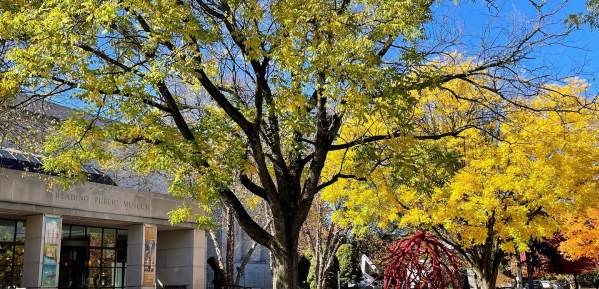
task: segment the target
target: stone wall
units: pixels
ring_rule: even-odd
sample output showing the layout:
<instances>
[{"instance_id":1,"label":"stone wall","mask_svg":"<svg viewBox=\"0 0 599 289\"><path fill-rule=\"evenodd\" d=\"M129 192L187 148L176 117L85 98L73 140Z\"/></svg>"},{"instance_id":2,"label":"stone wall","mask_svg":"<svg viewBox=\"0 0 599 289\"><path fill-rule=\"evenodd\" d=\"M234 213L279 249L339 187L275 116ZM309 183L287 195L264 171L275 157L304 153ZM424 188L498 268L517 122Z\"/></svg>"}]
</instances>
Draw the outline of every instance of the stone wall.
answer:
<instances>
[{"instance_id":1,"label":"stone wall","mask_svg":"<svg viewBox=\"0 0 599 289\"><path fill-rule=\"evenodd\" d=\"M75 185L65 191L56 186L51 188L48 183L49 176L47 176L0 168L0 209L25 211L29 212L54 214L112 220L169 225L166 214L182 202L164 194L145 192L140 192L130 189L120 187L87 182ZM193 227L190 223L181 226Z\"/></svg>"},{"instance_id":2,"label":"stone wall","mask_svg":"<svg viewBox=\"0 0 599 289\"><path fill-rule=\"evenodd\" d=\"M194 284L187 289L202 289L206 288L206 262L207 258L206 253L206 237L203 231L191 229L187 230L161 231L158 234L157 249L157 259L156 263L157 269L157 277L164 286L173 286L187 284Z\"/></svg>"}]
</instances>

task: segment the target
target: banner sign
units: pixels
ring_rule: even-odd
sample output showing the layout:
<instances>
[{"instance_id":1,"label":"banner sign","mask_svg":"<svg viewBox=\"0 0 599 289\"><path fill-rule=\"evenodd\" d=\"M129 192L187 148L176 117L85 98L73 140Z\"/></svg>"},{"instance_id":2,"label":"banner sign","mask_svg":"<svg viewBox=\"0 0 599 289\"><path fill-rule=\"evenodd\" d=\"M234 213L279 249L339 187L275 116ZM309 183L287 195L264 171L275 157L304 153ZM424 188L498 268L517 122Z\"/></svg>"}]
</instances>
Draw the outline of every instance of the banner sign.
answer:
<instances>
[{"instance_id":1,"label":"banner sign","mask_svg":"<svg viewBox=\"0 0 599 289\"><path fill-rule=\"evenodd\" d=\"M155 225L145 225L144 226L144 247L143 286L146 287L155 287L156 271L156 249L157 229Z\"/></svg>"},{"instance_id":2,"label":"banner sign","mask_svg":"<svg viewBox=\"0 0 599 289\"><path fill-rule=\"evenodd\" d=\"M43 226L43 233L44 239L43 248L41 278L41 287L58 287L58 269L60 250L60 245L62 233L62 220L60 216L44 215Z\"/></svg>"}]
</instances>

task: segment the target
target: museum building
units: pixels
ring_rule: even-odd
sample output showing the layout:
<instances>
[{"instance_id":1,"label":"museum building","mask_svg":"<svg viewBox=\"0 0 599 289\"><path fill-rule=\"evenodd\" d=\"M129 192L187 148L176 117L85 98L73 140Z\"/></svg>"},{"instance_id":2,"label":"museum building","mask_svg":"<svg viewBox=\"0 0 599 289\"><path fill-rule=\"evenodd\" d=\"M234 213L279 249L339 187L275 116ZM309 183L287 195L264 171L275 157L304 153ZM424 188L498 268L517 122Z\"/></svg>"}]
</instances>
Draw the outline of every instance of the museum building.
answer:
<instances>
[{"instance_id":1,"label":"museum building","mask_svg":"<svg viewBox=\"0 0 599 289\"><path fill-rule=\"evenodd\" d=\"M206 289L206 263L207 245L205 233L189 222L173 226L168 223L167 213L180 202L166 194L140 190L125 186L118 186L111 177L91 167L86 167L88 181L63 190L56 186L50 186L48 180L53 177L42 172L40 159L35 155L4 147L0 149L0 288L136 288L173 288Z\"/></svg>"}]
</instances>

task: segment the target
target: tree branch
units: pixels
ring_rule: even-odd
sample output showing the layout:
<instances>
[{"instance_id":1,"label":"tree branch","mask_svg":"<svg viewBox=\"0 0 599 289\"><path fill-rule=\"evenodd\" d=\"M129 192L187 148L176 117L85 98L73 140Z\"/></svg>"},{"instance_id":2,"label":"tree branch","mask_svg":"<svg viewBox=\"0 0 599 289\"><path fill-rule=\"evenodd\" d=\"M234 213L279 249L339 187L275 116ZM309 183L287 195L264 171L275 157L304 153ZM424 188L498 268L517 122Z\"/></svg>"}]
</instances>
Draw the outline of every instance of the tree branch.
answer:
<instances>
[{"instance_id":1,"label":"tree branch","mask_svg":"<svg viewBox=\"0 0 599 289\"><path fill-rule=\"evenodd\" d=\"M359 177L355 175L351 174L345 174L339 173L335 175L331 178L331 179L325 182L320 184L317 188L317 192L333 184L339 180L340 179L354 179L360 181L364 181L368 180L364 177Z\"/></svg>"},{"instance_id":2,"label":"tree branch","mask_svg":"<svg viewBox=\"0 0 599 289\"><path fill-rule=\"evenodd\" d=\"M265 190L261 187L254 183L247 175L243 174L241 174L239 178L242 185L251 192L256 195L268 201L268 198Z\"/></svg>"},{"instance_id":3,"label":"tree branch","mask_svg":"<svg viewBox=\"0 0 599 289\"><path fill-rule=\"evenodd\" d=\"M231 190L225 188L218 191L224 203L232 208L235 214L236 219L239 224L248 235L254 240L260 244L268 248L272 248L272 241L273 237L269 233L253 220L243 205Z\"/></svg>"},{"instance_id":4,"label":"tree branch","mask_svg":"<svg viewBox=\"0 0 599 289\"><path fill-rule=\"evenodd\" d=\"M161 95L165 100L176 126L181 133L184 138L189 141L195 141L195 137L189 126L183 116L179 109L175 99L168 88L164 82L160 82L157 86L159 91Z\"/></svg>"},{"instance_id":5,"label":"tree branch","mask_svg":"<svg viewBox=\"0 0 599 289\"><path fill-rule=\"evenodd\" d=\"M113 65L118 67L127 72L132 72L139 76L143 77L143 74L142 74L138 71L126 65L111 57L105 53L94 48L90 46L82 44L77 44L76 47L78 47L82 49L95 55L105 61Z\"/></svg>"},{"instance_id":6,"label":"tree branch","mask_svg":"<svg viewBox=\"0 0 599 289\"><path fill-rule=\"evenodd\" d=\"M343 149L347 149L355 146L374 142L382 140L392 139L398 137L409 136L411 135L401 132L396 132L386 135L379 135L371 136L359 139L349 142L341 144L331 145L329 151L339 150ZM411 136L416 139L421 140L436 140L447 137L457 137L461 133L466 130L474 127L469 125L457 129L453 131L438 134L434 135L421 135Z\"/></svg>"}]
</instances>

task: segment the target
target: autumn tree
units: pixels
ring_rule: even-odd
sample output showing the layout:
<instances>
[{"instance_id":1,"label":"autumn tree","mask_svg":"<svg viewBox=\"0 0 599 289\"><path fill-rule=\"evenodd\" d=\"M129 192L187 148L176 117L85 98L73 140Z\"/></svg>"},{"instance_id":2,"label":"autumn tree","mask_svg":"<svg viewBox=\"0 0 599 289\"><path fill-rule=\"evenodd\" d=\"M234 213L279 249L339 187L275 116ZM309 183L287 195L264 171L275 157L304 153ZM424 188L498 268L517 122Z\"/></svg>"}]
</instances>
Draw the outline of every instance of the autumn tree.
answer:
<instances>
[{"instance_id":1,"label":"autumn tree","mask_svg":"<svg viewBox=\"0 0 599 289\"><path fill-rule=\"evenodd\" d=\"M560 252L570 259L574 260L582 258L587 258L599 260L599 209L596 207L591 207L586 210L581 212L564 215L562 219L565 224L561 232L565 238L559 245Z\"/></svg>"},{"instance_id":2,"label":"autumn tree","mask_svg":"<svg viewBox=\"0 0 599 289\"><path fill-rule=\"evenodd\" d=\"M481 288L494 288L499 267L506 254L526 251L531 241L550 237L562 226L561 217L566 213L579 211L597 202L596 195L599 184L597 180L599 151L597 147L597 131L594 125L599 118L593 110L567 111L553 111L518 109L505 114L511 121L497 123L482 130L471 130L461 134L462 139L434 141L409 148L393 143L386 154L369 156L376 162L381 159L388 159L389 155L398 154L407 159L411 167L390 162L369 177L365 183L352 180L340 183L325 190L325 197L332 201L346 200L345 210L337 211L337 220L342 224L349 222L356 226L355 220L369 220L382 226L393 225L409 228L423 228L434 232L457 251L474 270L481 281ZM530 105L551 106L555 101L576 103L585 99L575 96L584 92L585 84L579 81L573 81L567 86L551 86L550 91L529 100ZM436 111L437 116L455 115L457 121L460 113L471 109L468 103L459 100L455 103L447 102L426 108ZM452 89L461 95L464 89L472 89L455 82ZM440 90L428 94L440 96L449 92ZM489 135L481 131L495 131ZM352 163L352 155L346 164Z\"/></svg>"},{"instance_id":3,"label":"autumn tree","mask_svg":"<svg viewBox=\"0 0 599 289\"><path fill-rule=\"evenodd\" d=\"M587 7L586 11L572 14L568 16L567 23L571 24L578 27L586 25L590 26L592 28L599 28L599 0L586 0L586 7Z\"/></svg>"},{"instance_id":4,"label":"autumn tree","mask_svg":"<svg viewBox=\"0 0 599 289\"><path fill-rule=\"evenodd\" d=\"M126 166L140 173L159 171L170 177L170 193L188 202L173 218L188 217L192 208L198 206L206 212L212 211L216 198L232 209L239 224L251 238L271 251L274 263L273 288L297 288L298 242L300 231L317 193L340 180L351 179L367 171L329 170L323 174L331 153L351 150L363 158L355 160L370 163L369 152L390 146L425 148L418 142L458 136L466 130L505 116L487 101L489 94L501 99L506 107L527 106L516 95L532 95L543 88L548 75L535 69L536 65L527 61L537 48L560 42L568 31L556 33L546 30L554 13L541 8L533 18L517 25L510 35L480 45L480 51L469 51L472 65L451 71L442 67L455 65L455 61L439 61L427 67L423 66L441 58L452 58L449 52L468 46L446 36L453 26L432 22L431 0L317 0L303 1L171 0L149 1L113 0L85 0L15 1L0 1L0 41L10 44L6 54L8 64L0 76L0 95L3 103L16 104L18 98L31 101L61 98L78 104L81 109L64 122L46 141L45 169L73 179L81 174L81 166L92 161L107 170ZM445 96L449 99L463 99L473 106L469 117L462 121L431 125L436 119L415 112L417 104L433 89L443 89L455 79L479 87L482 92ZM274 221L270 232L253 219L231 187L238 182L266 202ZM481 75L494 76L494 82L477 85ZM371 115L385 124L369 130ZM115 152L123 150L133 153L123 160ZM205 215L197 218L199 224L208 223Z\"/></svg>"},{"instance_id":5,"label":"autumn tree","mask_svg":"<svg viewBox=\"0 0 599 289\"><path fill-rule=\"evenodd\" d=\"M336 278L337 272L335 271L336 257L336 253L339 248L346 239L351 228L347 226L342 227L332 221L331 216L335 206L317 198L313 203L312 207L302 228L300 239L305 250L309 250L311 254L310 263L311 276L313 283L312 289L321 289L326 288L332 275Z\"/></svg>"},{"instance_id":6,"label":"autumn tree","mask_svg":"<svg viewBox=\"0 0 599 289\"><path fill-rule=\"evenodd\" d=\"M543 274L563 274L572 276L570 284L571 288L576 289L580 289L580 283L579 276L585 273L589 273L596 269L599 264L599 260L586 257L582 257L575 259L569 259L560 252L559 248L561 244L565 239L561 234L555 234L553 237L543 241L534 242L531 247L532 252L537 255L534 259L538 260L536 263L538 271Z\"/></svg>"}]
</instances>

